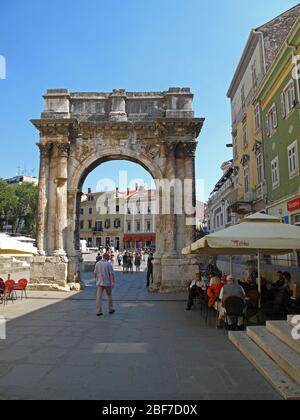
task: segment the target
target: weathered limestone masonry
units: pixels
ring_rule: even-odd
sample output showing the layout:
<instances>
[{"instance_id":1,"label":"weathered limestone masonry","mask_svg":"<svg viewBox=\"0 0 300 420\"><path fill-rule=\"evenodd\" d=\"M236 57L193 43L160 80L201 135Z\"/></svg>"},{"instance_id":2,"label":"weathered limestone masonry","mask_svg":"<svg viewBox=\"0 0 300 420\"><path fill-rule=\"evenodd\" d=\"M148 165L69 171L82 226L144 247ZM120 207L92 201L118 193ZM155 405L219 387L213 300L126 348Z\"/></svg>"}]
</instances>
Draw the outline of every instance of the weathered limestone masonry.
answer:
<instances>
[{"instance_id":1,"label":"weathered limestone masonry","mask_svg":"<svg viewBox=\"0 0 300 420\"><path fill-rule=\"evenodd\" d=\"M164 179L195 180L195 153L197 144L196 140L201 131L204 119L196 119L192 108L193 96L189 88L172 88L165 92L127 92L123 90L115 90L111 93L71 93L65 89L50 89L45 96L45 109L40 119L31 121L40 132L40 172L37 235L39 254L33 261L31 273L31 287L40 288L69 290L71 284L80 281L81 259L79 236L79 223L80 203L83 182L88 174L101 163L111 160L121 159L129 160L140 164L151 173L154 179L159 181ZM175 214L173 200L171 215L158 215L157 232L157 251L155 256L154 283L153 290L164 292L181 290L198 268L196 258L181 257L181 249L194 241L194 226L186 226L186 214ZM195 183L192 189L183 192L195 204Z\"/></svg>"}]
</instances>

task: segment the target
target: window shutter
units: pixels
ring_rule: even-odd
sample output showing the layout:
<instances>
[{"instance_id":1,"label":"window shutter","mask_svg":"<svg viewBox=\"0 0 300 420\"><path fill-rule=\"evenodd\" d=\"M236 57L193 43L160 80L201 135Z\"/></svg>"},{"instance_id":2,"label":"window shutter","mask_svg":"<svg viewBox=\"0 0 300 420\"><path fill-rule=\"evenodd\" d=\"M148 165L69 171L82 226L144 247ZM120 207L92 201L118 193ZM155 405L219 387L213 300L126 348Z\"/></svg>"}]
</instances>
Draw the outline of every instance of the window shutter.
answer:
<instances>
[{"instance_id":1,"label":"window shutter","mask_svg":"<svg viewBox=\"0 0 300 420\"><path fill-rule=\"evenodd\" d=\"M273 112L274 120L274 128L277 128L278 126L277 110L276 104L274 107L274 114Z\"/></svg>"},{"instance_id":2,"label":"window shutter","mask_svg":"<svg viewBox=\"0 0 300 420\"><path fill-rule=\"evenodd\" d=\"M292 98L294 106L297 104L296 97L296 93L295 95L296 89L295 83L297 83L297 81L293 82L295 81L290 82L292 83Z\"/></svg>"},{"instance_id":3,"label":"window shutter","mask_svg":"<svg viewBox=\"0 0 300 420\"><path fill-rule=\"evenodd\" d=\"M286 113L285 100L284 92L282 92L281 95L281 103L282 117L284 118L286 117Z\"/></svg>"},{"instance_id":4,"label":"window shutter","mask_svg":"<svg viewBox=\"0 0 300 420\"><path fill-rule=\"evenodd\" d=\"M270 114L268 113L266 116L266 126L267 136L270 136L270 132L269 119Z\"/></svg>"}]
</instances>

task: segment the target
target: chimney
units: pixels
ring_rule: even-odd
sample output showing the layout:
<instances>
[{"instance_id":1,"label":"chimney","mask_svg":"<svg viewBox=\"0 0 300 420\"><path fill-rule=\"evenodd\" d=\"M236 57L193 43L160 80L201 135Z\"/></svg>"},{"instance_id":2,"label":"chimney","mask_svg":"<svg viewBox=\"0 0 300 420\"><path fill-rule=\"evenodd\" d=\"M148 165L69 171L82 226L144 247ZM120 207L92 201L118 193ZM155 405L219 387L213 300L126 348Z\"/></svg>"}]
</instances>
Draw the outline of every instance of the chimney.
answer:
<instances>
[{"instance_id":1,"label":"chimney","mask_svg":"<svg viewBox=\"0 0 300 420\"><path fill-rule=\"evenodd\" d=\"M119 189L120 188L116 187L116 198L120 197L119 196Z\"/></svg>"},{"instance_id":2,"label":"chimney","mask_svg":"<svg viewBox=\"0 0 300 420\"><path fill-rule=\"evenodd\" d=\"M138 191L139 187L137 183L135 185L135 190Z\"/></svg>"},{"instance_id":3,"label":"chimney","mask_svg":"<svg viewBox=\"0 0 300 420\"><path fill-rule=\"evenodd\" d=\"M128 197L130 193L130 189L128 188L127 188L127 195Z\"/></svg>"},{"instance_id":4,"label":"chimney","mask_svg":"<svg viewBox=\"0 0 300 420\"><path fill-rule=\"evenodd\" d=\"M88 194L91 194L92 192L92 188L88 188Z\"/></svg>"}]
</instances>

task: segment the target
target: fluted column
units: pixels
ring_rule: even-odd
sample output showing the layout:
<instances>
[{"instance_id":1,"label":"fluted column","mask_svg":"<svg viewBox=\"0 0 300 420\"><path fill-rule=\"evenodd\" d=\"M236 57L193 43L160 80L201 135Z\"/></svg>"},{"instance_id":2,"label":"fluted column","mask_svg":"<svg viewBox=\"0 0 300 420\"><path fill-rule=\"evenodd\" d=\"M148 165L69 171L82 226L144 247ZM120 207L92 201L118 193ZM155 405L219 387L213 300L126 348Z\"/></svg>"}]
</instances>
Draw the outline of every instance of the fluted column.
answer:
<instances>
[{"instance_id":1,"label":"fluted column","mask_svg":"<svg viewBox=\"0 0 300 420\"><path fill-rule=\"evenodd\" d=\"M184 143L180 142L176 149L176 177L179 183L178 188L176 199L176 204L179 210L176 215L177 223L177 240L176 238L178 252L181 254L181 250L185 247L185 224L184 201L184 191L185 169L185 150Z\"/></svg>"},{"instance_id":2,"label":"fluted column","mask_svg":"<svg viewBox=\"0 0 300 420\"><path fill-rule=\"evenodd\" d=\"M185 245L187 246L195 241L195 230L196 208L196 196L195 173L195 155L197 144L196 142L190 142L185 144L185 179L184 196L185 218Z\"/></svg>"},{"instance_id":3,"label":"fluted column","mask_svg":"<svg viewBox=\"0 0 300 420\"><path fill-rule=\"evenodd\" d=\"M50 155L53 143L49 142L44 144L40 143L37 144L40 150L40 165L39 176L38 199L37 226L37 243L38 253L41 255L45 255L45 231L46 227L47 207L47 187L49 171L50 159Z\"/></svg>"},{"instance_id":4,"label":"fluted column","mask_svg":"<svg viewBox=\"0 0 300 420\"><path fill-rule=\"evenodd\" d=\"M166 160L166 168L165 173L166 181L170 181L171 189L164 192L166 194L170 193L170 214L164 215L163 216L165 219L165 225L166 245L164 255L168 257L177 256L176 235L177 237L177 219L175 213L175 197L174 190L176 185L176 181L175 154L176 143L170 142L165 144Z\"/></svg>"},{"instance_id":5,"label":"fluted column","mask_svg":"<svg viewBox=\"0 0 300 420\"><path fill-rule=\"evenodd\" d=\"M56 143L57 155L57 170L55 184L56 182L56 212L55 235L55 248L54 255L66 255L66 250L64 238L67 236L67 225L68 227L67 218L67 171L68 157L69 155L70 147L69 143Z\"/></svg>"}]
</instances>

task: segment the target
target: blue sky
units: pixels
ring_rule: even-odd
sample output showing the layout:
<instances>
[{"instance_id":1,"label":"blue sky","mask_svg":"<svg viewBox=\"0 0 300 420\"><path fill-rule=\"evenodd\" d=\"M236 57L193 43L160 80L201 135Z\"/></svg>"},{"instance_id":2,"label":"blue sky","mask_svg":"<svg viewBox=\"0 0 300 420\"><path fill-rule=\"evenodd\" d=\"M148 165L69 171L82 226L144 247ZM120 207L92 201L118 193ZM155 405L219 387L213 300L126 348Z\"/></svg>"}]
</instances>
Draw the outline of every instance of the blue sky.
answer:
<instances>
[{"instance_id":1,"label":"blue sky","mask_svg":"<svg viewBox=\"0 0 300 420\"><path fill-rule=\"evenodd\" d=\"M42 94L49 88L68 88L73 91L110 91L115 88L124 88L130 91L160 91L175 86L190 87L195 95L194 104L196 115L207 119L199 141L196 164L197 177L205 180L205 196L207 197L221 174L220 166L223 161L231 157L231 151L224 146L231 141L230 106L226 93L251 29L260 25L298 3L290 0L220 0L214 1L194 0L48 0L0 0L0 55L5 56L7 64L7 79L0 81L0 137L1 141L0 178L15 176L18 165L29 174L38 174L38 150L35 144L38 140L38 134L28 120L38 118L43 107ZM95 188L99 179L113 174L117 180L119 169L128 170L128 178L144 178L145 172L141 167L126 163L112 162L101 166L89 175L85 185Z\"/></svg>"}]
</instances>

